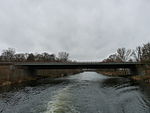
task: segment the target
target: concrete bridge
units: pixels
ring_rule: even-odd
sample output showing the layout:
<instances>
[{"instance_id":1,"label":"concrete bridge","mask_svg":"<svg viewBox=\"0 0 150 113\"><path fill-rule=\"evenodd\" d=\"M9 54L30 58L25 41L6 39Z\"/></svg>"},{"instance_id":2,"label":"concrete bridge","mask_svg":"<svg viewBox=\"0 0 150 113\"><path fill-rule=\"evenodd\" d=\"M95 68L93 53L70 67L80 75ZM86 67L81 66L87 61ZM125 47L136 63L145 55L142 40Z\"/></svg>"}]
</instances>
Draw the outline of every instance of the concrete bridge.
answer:
<instances>
[{"instance_id":1,"label":"concrete bridge","mask_svg":"<svg viewBox=\"0 0 150 113\"><path fill-rule=\"evenodd\" d=\"M144 73L144 71L146 64L142 63L135 63L131 62L121 63L109 63L93 62L13 62L15 63L9 62L0 62L0 66L5 66L9 67L9 69L14 71L18 69L21 69L29 73L33 72L37 70L44 69L85 69L83 70L90 69L128 69L130 70L130 74L133 75L143 75Z\"/></svg>"},{"instance_id":2,"label":"concrete bridge","mask_svg":"<svg viewBox=\"0 0 150 113\"><path fill-rule=\"evenodd\" d=\"M61 62L63 63L57 62L48 62L50 63L44 62L24 62L20 63L14 63L13 65L18 68L27 69L33 71L33 70L44 69L128 69L130 70L130 74L137 75L143 75L144 73L145 64L141 63L125 62L127 63L109 63L93 62Z\"/></svg>"},{"instance_id":3,"label":"concrete bridge","mask_svg":"<svg viewBox=\"0 0 150 113\"><path fill-rule=\"evenodd\" d=\"M3 85L11 84L16 83L20 83L24 81L32 80L37 78L40 76L55 76L53 72L55 72L57 73L56 77L60 77L62 73L65 73L65 69L67 69L66 71L70 73L70 75L73 71L76 72L81 72L81 70L85 70L85 71L97 69L126 69L130 70L130 75L144 75L146 64L140 63L129 63L131 62L125 63L109 63L91 62L61 62L63 63L57 62L12 62L0 62L0 86ZM55 69L59 69L58 71ZM68 70L69 69L71 70Z\"/></svg>"}]
</instances>

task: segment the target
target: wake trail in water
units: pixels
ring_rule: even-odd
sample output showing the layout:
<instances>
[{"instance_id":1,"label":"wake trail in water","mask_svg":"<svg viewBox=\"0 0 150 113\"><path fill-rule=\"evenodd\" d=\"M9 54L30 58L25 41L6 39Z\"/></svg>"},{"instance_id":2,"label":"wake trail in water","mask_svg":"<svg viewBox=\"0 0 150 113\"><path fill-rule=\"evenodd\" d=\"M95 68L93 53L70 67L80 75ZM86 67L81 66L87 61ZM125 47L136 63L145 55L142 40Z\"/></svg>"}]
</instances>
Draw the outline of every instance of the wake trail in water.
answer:
<instances>
[{"instance_id":1,"label":"wake trail in water","mask_svg":"<svg viewBox=\"0 0 150 113\"><path fill-rule=\"evenodd\" d=\"M45 113L81 113L75 109L76 108L72 105L72 101L71 99L72 95L69 91L69 90L71 87L72 86L68 86L66 87L61 90L57 91L56 95L51 98L53 98L49 103L48 101L47 109Z\"/></svg>"}]
</instances>

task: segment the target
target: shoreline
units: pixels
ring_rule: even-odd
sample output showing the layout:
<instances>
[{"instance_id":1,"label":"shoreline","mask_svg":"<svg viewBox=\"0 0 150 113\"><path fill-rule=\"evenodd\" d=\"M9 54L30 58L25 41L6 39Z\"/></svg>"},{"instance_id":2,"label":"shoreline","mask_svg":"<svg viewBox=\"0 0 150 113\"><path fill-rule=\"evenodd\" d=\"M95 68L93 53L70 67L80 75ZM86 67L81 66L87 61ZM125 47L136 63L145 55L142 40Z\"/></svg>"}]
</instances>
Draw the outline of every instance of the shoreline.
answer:
<instances>
[{"instance_id":1,"label":"shoreline","mask_svg":"<svg viewBox=\"0 0 150 113\"><path fill-rule=\"evenodd\" d=\"M116 72L102 72L98 71L96 72L107 76L114 77L127 77L135 81L146 84L150 85L150 75L146 74L147 75L140 75L142 76L138 75L132 75L134 76L124 75L123 74Z\"/></svg>"},{"instance_id":2,"label":"shoreline","mask_svg":"<svg viewBox=\"0 0 150 113\"><path fill-rule=\"evenodd\" d=\"M11 77L6 76L2 79L0 81L0 87L7 86L9 86L23 83L31 81L33 81L46 78L52 78L50 79L56 78L65 77L65 76L77 74L83 72L82 70L76 69L77 70L66 69L62 70L64 69L60 70L61 69L57 70L54 70L55 69L51 70L41 70L37 72L37 75L33 76L29 76L23 77L19 76L21 77L14 77L14 79L10 78Z\"/></svg>"},{"instance_id":3,"label":"shoreline","mask_svg":"<svg viewBox=\"0 0 150 113\"><path fill-rule=\"evenodd\" d=\"M145 75L141 76L132 76L131 79L136 81L139 82L140 82L150 85L150 75Z\"/></svg>"}]
</instances>

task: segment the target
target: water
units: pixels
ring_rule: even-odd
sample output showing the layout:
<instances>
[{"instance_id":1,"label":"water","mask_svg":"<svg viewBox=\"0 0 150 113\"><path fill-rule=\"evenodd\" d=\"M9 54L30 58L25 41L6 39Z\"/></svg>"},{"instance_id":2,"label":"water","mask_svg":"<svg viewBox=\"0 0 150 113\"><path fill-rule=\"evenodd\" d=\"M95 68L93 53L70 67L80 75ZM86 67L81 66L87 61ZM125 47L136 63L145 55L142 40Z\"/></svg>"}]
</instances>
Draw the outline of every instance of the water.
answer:
<instances>
[{"instance_id":1,"label":"water","mask_svg":"<svg viewBox=\"0 0 150 113\"><path fill-rule=\"evenodd\" d=\"M39 80L33 83L33 82L24 85L9 87L1 89L0 96L0 113L150 113L150 87L141 85L135 83L129 79L125 78L115 78L107 77L103 75L92 72L85 72L80 74L74 75L68 77L55 79L47 79Z\"/></svg>"}]
</instances>

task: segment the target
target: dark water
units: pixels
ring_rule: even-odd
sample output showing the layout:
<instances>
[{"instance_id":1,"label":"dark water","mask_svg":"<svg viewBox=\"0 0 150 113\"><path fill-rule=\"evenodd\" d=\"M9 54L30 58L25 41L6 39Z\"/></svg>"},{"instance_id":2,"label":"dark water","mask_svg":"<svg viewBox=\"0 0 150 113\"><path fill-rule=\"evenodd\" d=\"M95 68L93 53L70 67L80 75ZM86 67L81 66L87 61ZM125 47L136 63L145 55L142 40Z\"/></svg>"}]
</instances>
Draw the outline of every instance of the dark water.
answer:
<instances>
[{"instance_id":1,"label":"dark water","mask_svg":"<svg viewBox=\"0 0 150 113\"><path fill-rule=\"evenodd\" d=\"M13 86L12 88L8 87L1 89L0 96L0 113L150 113L150 87L141 85L135 83L129 79L123 78L112 78L101 75L94 72L87 72L79 74L63 78L55 79L52 80L48 79L43 80L39 80L33 83L33 82L27 85Z\"/></svg>"}]
</instances>

